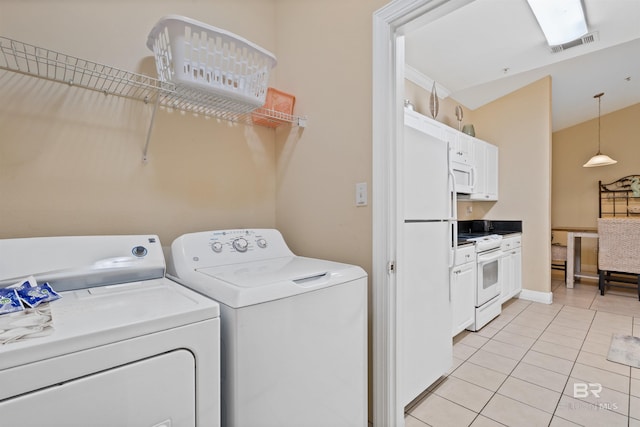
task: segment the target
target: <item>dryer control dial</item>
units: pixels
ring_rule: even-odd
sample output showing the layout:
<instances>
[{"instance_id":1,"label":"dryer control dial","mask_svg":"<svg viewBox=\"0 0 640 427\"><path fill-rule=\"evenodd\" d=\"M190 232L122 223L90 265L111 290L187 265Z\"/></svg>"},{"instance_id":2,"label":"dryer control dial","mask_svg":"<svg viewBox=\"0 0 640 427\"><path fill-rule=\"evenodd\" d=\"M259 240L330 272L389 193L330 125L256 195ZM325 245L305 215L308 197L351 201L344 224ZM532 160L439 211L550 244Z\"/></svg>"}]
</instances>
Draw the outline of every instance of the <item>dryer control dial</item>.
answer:
<instances>
[{"instance_id":1,"label":"dryer control dial","mask_svg":"<svg viewBox=\"0 0 640 427\"><path fill-rule=\"evenodd\" d=\"M212 242L211 249L214 251L212 252L218 253L222 252L223 247L222 243L218 242L214 242L213 244Z\"/></svg>"},{"instance_id":2,"label":"dryer control dial","mask_svg":"<svg viewBox=\"0 0 640 427\"><path fill-rule=\"evenodd\" d=\"M246 252L248 248L248 243L246 239L244 238L238 238L233 241L232 245L235 250L239 252Z\"/></svg>"},{"instance_id":3,"label":"dryer control dial","mask_svg":"<svg viewBox=\"0 0 640 427\"><path fill-rule=\"evenodd\" d=\"M263 249L267 247L267 241L263 238L259 238L256 242L259 248L263 248Z\"/></svg>"}]
</instances>

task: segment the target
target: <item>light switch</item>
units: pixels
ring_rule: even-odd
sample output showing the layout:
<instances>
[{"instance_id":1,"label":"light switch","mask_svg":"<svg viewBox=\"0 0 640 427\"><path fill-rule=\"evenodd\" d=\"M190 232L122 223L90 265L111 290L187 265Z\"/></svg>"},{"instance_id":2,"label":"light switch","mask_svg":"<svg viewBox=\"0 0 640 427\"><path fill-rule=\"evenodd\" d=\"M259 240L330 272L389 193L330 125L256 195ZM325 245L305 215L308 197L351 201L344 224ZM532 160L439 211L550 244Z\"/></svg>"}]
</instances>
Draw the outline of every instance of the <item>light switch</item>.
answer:
<instances>
[{"instance_id":1,"label":"light switch","mask_svg":"<svg viewBox=\"0 0 640 427\"><path fill-rule=\"evenodd\" d=\"M367 188L367 184L366 182L364 183L356 183L356 206L366 206L368 203Z\"/></svg>"}]
</instances>

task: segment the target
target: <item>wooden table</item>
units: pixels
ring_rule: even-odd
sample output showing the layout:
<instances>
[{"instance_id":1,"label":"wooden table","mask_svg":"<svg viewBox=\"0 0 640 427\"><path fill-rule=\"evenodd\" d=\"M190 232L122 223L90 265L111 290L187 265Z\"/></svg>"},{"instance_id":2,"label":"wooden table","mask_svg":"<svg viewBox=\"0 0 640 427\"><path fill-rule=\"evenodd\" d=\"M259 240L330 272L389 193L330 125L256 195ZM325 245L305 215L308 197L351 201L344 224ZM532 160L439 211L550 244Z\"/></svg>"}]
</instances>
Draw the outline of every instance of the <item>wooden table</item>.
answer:
<instances>
[{"instance_id":1,"label":"wooden table","mask_svg":"<svg viewBox=\"0 0 640 427\"><path fill-rule=\"evenodd\" d=\"M573 288L575 277L582 278L598 279L598 275L585 273L581 271L581 246L582 238L598 238L597 228L590 228L554 228L554 230L563 231L567 231L567 265L566 284L567 288Z\"/></svg>"}]
</instances>

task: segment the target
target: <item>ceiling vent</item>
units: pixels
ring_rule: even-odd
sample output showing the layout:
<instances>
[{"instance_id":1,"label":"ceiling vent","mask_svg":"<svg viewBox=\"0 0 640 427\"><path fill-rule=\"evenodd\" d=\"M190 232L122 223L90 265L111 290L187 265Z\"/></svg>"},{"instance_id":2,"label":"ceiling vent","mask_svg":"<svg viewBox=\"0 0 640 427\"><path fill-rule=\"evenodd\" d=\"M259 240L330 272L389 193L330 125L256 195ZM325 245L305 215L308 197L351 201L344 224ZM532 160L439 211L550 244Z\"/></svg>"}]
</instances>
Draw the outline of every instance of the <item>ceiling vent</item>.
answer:
<instances>
[{"instance_id":1,"label":"ceiling vent","mask_svg":"<svg viewBox=\"0 0 640 427\"><path fill-rule=\"evenodd\" d=\"M559 45L551 46L550 47L552 53L558 53L571 48L582 45L596 42L599 39L597 30L586 34L582 37L573 41L563 44Z\"/></svg>"}]
</instances>

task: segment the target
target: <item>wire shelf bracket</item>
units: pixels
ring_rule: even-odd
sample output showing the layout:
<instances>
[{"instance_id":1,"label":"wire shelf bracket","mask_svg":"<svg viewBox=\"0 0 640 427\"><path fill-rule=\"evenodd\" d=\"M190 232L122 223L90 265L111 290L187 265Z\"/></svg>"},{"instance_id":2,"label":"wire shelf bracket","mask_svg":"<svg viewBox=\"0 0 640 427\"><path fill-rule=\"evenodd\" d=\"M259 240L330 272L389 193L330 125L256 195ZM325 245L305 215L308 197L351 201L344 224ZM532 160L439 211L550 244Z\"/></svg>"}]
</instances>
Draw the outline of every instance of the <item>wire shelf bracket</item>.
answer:
<instances>
[{"instance_id":1,"label":"wire shelf bracket","mask_svg":"<svg viewBox=\"0 0 640 427\"><path fill-rule=\"evenodd\" d=\"M143 152L143 161L146 162L151 135L158 106L170 108L239 123L261 125L252 122L254 117L259 117L274 127L286 124L304 128L307 124L307 118L303 116L294 116L271 110L259 108L249 112L243 111L235 111L226 104L224 99L200 91L178 87L172 83L166 82L144 75L123 70L110 66L86 60L48 49L25 43L6 37L0 36L0 69L101 92L107 95L112 95L154 104L153 110Z\"/></svg>"}]
</instances>

